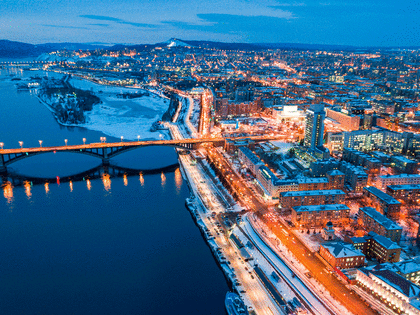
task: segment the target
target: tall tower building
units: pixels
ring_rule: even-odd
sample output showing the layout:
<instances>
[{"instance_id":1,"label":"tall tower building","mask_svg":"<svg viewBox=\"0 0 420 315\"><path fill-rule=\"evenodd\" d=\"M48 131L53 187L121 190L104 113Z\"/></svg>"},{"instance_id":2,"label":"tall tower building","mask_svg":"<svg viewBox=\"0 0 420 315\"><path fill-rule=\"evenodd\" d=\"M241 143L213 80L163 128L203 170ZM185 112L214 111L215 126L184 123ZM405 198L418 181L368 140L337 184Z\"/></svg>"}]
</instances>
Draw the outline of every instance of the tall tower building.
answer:
<instances>
[{"instance_id":1,"label":"tall tower building","mask_svg":"<svg viewBox=\"0 0 420 315\"><path fill-rule=\"evenodd\" d=\"M304 145L309 148L313 150L319 146L323 146L324 122L325 116L324 105L320 104L311 105L306 114L306 122L304 140Z\"/></svg>"}]
</instances>

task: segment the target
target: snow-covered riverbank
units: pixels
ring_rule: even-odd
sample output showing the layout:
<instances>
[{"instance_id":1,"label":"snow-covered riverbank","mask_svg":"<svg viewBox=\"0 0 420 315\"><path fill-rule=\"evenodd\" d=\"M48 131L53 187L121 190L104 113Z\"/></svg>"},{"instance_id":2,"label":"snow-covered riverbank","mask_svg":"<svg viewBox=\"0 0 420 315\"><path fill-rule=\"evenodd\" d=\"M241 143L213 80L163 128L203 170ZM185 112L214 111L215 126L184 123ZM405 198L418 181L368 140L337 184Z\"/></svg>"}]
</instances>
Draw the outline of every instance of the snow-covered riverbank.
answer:
<instances>
[{"instance_id":1,"label":"snow-covered riverbank","mask_svg":"<svg viewBox=\"0 0 420 315\"><path fill-rule=\"evenodd\" d=\"M169 106L169 99L157 95L151 92L142 89L101 85L90 81L75 77L72 77L69 81L71 85L77 88L92 91L101 99L102 104L95 105L91 111L85 113L87 122L81 126L91 130L100 131L110 136L120 138L121 136L125 139L130 140L137 140L138 135L143 139L159 139L160 133L167 139L169 133L160 131L151 132L150 128L154 122L160 119ZM125 93L147 93L139 98L125 99L119 98L118 95Z\"/></svg>"},{"instance_id":2,"label":"snow-covered riverbank","mask_svg":"<svg viewBox=\"0 0 420 315\"><path fill-rule=\"evenodd\" d=\"M101 103L93 106L92 110L84 113L86 122L77 125L71 124L62 124L68 126L75 126L102 132L107 135L118 138L122 137L126 140L137 140L139 135L141 139L159 139L161 134L165 139L170 137L168 132L160 130L153 132L150 129L153 123L161 119L162 115L167 111L170 103L169 99L143 89L101 85L81 78L71 77L68 82L74 87L81 90L88 90L100 98ZM121 98L122 94L139 94L139 97L127 98ZM39 100L52 111L51 104L44 100Z\"/></svg>"}]
</instances>

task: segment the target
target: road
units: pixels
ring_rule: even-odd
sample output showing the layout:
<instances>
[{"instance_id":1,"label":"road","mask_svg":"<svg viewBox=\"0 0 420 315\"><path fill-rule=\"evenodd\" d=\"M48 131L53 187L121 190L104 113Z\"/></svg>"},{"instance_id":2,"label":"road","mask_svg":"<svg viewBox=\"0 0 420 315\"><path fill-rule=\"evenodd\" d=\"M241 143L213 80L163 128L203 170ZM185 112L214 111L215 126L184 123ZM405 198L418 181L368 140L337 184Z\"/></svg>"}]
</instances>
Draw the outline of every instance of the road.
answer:
<instances>
[{"instance_id":1,"label":"road","mask_svg":"<svg viewBox=\"0 0 420 315\"><path fill-rule=\"evenodd\" d=\"M208 240L210 247L216 246L220 252L214 254L219 257L222 269L229 271L233 280L233 285L237 290L246 304L246 305L251 306L258 315L264 315L283 314L276 304L271 298L252 270L252 267L242 259L237 249L228 238L228 231L220 221L226 210L225 204L216 196L221 193L213 180L205 170L199 164L193 163L192 157L188 154L185 155L181 154L179 160L184 170L190 184L192 190L196 196L197 214L200 220L207 228L211 236ZM173 124L168 124L171 134L174 139L184 139L188 134L183 125ZM190 111L187 112L184 121L188 125L189 121L188 119ZM220 215L212 215L213 211ZM190 109L193 103L189 101Z\"/></svg>"},{"instance_id":2,"label":"road","mask_svg":"<svg viewBox=\"0 0 420 315\"><path fill-rule=\"evenodd\" d=\"M361 314L372 315L376 314L361 298L350 290L341 282L337 278L326 271L326 267L322 261L307 249L305 245L297 238L291 235L289 227L279 221L272 225L263 215L268 212L267 206L251 191L242 178L232 167L223 155L214 147L209 144L204 146L210 159L230 185L231 189L236 193L242 205L252 209L252 210L263 222L267 224L272 231L294 256L297 257L301 264L313 274L316 280L320 282L329 292L332 296L349 310L356 314ZM257 290L252 281L245 276L246 274L241 266L236 263L238 255L231 252L233 248L230 246L224 248L223 252L229 260L233 262L233 266L240 276L242 285L246 288L247 296L252 302L259 314L264 314L264 307L259 302L259 292L265 292L265 299L267 299L267 294L261 286ZM199 180L206 177L203 171L192 171L191 161L189 156L184 156L180 155L180 161L186 160L182 163L186 167L186 171L195 175L192 179L201 195L205 197L207 192L215 187L199 187L208 184ZM217 199L209 202L209 198L204 198L204 205L210 209L215 209L222 212L224 209ZM173 135L178 139L184 138L178 130L173 130ZM207 225L212 226L209 218L203 217L203 221ZM276 305L271 299L272 307ZM221 235L217 235L215 239L216 240ZM219 246L223 244L216 241Z\"/></svg>"},{"instance_id":3,"label":"road","mask_svg":"<svg viewBox=\"0 0 420 315\"><path fill-rule=\"evenodd\" d=\"M313 274L315 279L323 285L329 292L331 296L355 314L373 315L377 313L369 307L359 296L355 294L333 275L326 270L326 265L316 256L308 250L304 243L297 238L292 236L291 229L280 221L274 222L267 220L264 214L268 212L267 206L259 200L251 190L247 186L244 181L235 171L220 152L214 148L208 148L208 154L210 158L228 180L235 191L244 204L251 208L256 214L271 230L278 238L299 261L305 268Z\"/></svg>"}]
</instances>

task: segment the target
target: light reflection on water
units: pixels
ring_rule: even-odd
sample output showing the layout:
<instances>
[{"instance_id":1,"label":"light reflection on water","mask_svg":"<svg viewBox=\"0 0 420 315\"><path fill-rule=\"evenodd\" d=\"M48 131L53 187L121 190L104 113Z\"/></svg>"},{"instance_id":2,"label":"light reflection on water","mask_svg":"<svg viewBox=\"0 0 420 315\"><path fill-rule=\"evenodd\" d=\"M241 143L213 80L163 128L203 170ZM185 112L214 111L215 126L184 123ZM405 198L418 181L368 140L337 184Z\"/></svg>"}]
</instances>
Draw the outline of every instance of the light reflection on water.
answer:
<instances>
[{"instance_id":1,"label":"light reflection on water","mask_svg":"<svg viewBox=\"0 0 420 315\"><path fill-rule=\"evenodd\" d=\"M118 179L118 178L122 178L122 182L125 188L128 186L128 180L131 175L128 173L110 175L110 173L101 171L95 170L96 174L88 176L78 174L68 178L65 177L61 178L58 176L54 179L31 178L33 177L26 178L16 174L9 174L7 178L3 177L0 183L3 190L3 194L8 203L13 203L14 199L13 189L17 186L21 186L25 189L22 190L28 199L32 199L32 188L37 185L42 185L47 196L51 194L51 187L58 187L63 184L66 185L68 181L69 191L73 193L75 182L82 181L86 181L86 188L89 192L92 188L92 180L97 178L101 180L104 190L108 192L111 191L111 177ZM183 178L179 167L174 170L174 185L176 193L180 194L182 187ZM167 184L167 176L166 171L159 171L161 188L165 188ZM139 171L139 182L142 188L145 184L145 180L143 171ZM91 179L90 176L94 176Z\"/></svg>"},{"instance_id":2,"label":"light reflection on water","mask_svg":"<svg viewBox=\"0 0 420 315\"><path fill-rule=\"evenodd\" d=\"M102 176L102 180L104 187L104 188L106 191L110 191L111 187L111 180L109 174L103 173Z\"/></svg>"},{"instance_id":3,"label":"light reflection on water","mask_svg":"<svg viewBox=\"0 0 420 315\"><path fill-rule=\"evenodd\" d=\"M24 183L25 193L29 200L32 196L31 189L31 183L29 181L25 181Z\"/></svg>"},{"instance_id":4,"label":"light reflection on water","mask_svg":"<svg viewBox=\"0 0 420 315\"><path fill-rule=\"evenodd\" d=\"M92 187L91 182L88 178L86 181L87 189L90 191Z\"/></svg>"},{"instance_id":5,"label":"light reflection on water","mask_svg":"<svg viewBox=\"0 0 420 315\"><path fill-rule=\"evenodd\" d=\"M162 171L161 173L161 184L163 188L165 187L166 183L166 177L164 173Z\"/></svg>"},{"instance_id":6,"label":"light reflection on water","mask_svg":"<svg viewBox=\"0 0 420 315\"><path fill-rule=\"evenodd\" d=\"M174 173L175 179L176 190L177 194L179 194L181 190L182 184L183 178L182 180L182 175L180 169L181 168L177 168Z\"/></svg>"},{"instance_id":7,"label":"light reflection on water","mask_svg":"<svg viewBox=\"0 0 420 315\"><path fill-rule=\"evenodd\" d=\"M1 233L3 256L0 270L3 285L0 291L1 314L28 314L32 313L53 314L105 314L110 313L131 314L140 312L150 314L223 314L223 298L228 289L223 275L215 264L210 252L184 205L188 192L185 184L178 195L170 173L165 173L166 181L165 189L158 189L162 183L161 170L152 173L145 171L140 176L140 170L154 169L177 161L173 148L150 147L127 152L115 158L115 162L137 171L126 174L131 186L124 186L123 169L109 174L110 178L102 178L102 169L90 171L101 162L93 157L72 153L38 155L15 163L8 171L26 175L11 179L0 179L5 199L0 197ZM82 143L83 138L98 140L106 134L85 129L58 126L53 116L30 92L18 93L8 76L7 81L0 78L0 112L5 118L0 125L1 141L16 146L21 139L28 146L39 146L39 139L43 140L42 146L63 144L63 139L68 139L69 143ZM155 279L164 275L165 286ZM125 210L117 215L115 209L121 208ZM28 192L23 183L24 179L28 181ZM74 191L70 193L70 175ZM142 207L138 208L138 200L142 200ZM162 263L169 258L171 263ZM185 275L186 267L190 271Z\"/></svg>"},{"instance_id":8,"label":"light reflection on water","mask_svg":"<svg viewBox=\"0 0 420 315\"><path fill-rule=\"evenodd\" d=\"M6 182L3 186L3 194L5 199L6 199L9 204L13 202L14 198L13 197L13 186L10 182Z\"/></svg>"}]
</instances>

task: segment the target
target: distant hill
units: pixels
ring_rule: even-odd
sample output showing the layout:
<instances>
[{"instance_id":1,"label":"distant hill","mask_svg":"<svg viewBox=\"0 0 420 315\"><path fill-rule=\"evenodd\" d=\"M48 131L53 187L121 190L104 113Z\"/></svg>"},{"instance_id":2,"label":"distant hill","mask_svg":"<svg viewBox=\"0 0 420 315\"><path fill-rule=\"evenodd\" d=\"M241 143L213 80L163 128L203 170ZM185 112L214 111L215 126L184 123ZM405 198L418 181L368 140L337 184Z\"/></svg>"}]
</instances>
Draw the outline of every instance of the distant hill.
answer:
<instances>
[{"instance_id":1,"label":"distant hill","mask_svg":"<svg viewBox=\"0 0 420 315\"><path fill-rule=\"evenodd\" d=\"M4 58L13 57L18 58L31 57L35 57L45 52L45 48L39 47L35 45L24 43L6 40L0 40L0 57Z\"/></svg>"},{"instance_id":2,"label":"distant hill","mask_svg":"<svg viewBox=\"0 0 420 315\"><path fill-rule=\"evenodd\" d=\"M340 45L328 45L308 44L286 43L234 43L210 41L188 40L184 40L173 38L169 40L161 43L145 45L116 45L110 48L112 50L118 50L126 48L129 49L135 49L140 51L157 47L175 47L173 48L182 47L198 47L210 49L233 50L259 51L269 49L288 49L311 50L355 50L359 47Z\"/></svg>"},{"instance_id":3,"label":"distant hill","mask_svg":"<svg viewBox=\"0 0 420 315\"><path fill-rule=\"evenodd\" d=\"M91 50L108 48L110 46L92 44L74 43L48 43L44 44L41 44L37 46L50 50L67 50L71 51L76 50Z\"/></svg>"},{"instance_id":4,"label":"distant hill","mask_svg":"<svg viewBox=\"0 0 420 315\"><path fill-rule=\"evenodd\" d=\"M316 44L286 43L233 43L221 42L207 41L187 40L182 41L194 46L199 47L214 49L233 50L255 50L278 49L286 49L309 50L341 50L345 51L366 50L391 49L420 49L420 46L390 47L362 46L340 45Z\"/></svg>"},{"instance_id":5,"label":"distant hill","mask_svg":"<svg viewBox=\"0 0 420 315\"><path fill-rule=\"evenodd\" d=\"M112 46L77 43L49 43L36 45L8 40L0 40L0 58L18 58L37 57L44 53L49 53L58 50L86 50L105 49L113 51L127 49L134 49L137 51L146 51L158 47L184 48L189 46L194 47L198 47L211 49L232 50L241 50L254 51L270 49L286 49L309 50L346 50L350 51L363 50L367 51L381 49L420 49L420 46L412 47L362 47L343 45L304 44L294 43L233 43L209 41L189 40L184 40L172 38L167 41L161 43L151 44L139 44L131 45L119 44Z\"/></svg>"},{"instance_id":6,"label":"distant hill","mask_svg":"<svg viewBox=\"0 0 420 315\"><path fill-rule=\"evenodd\" d=\"M188 47L195 46L175 38L171 38L171 39L165 42L161 43L162 45L166 45L168 47Z\"/></svg>"},{"instance_id":7,"label":"distant hill","mask_svg":"<svg viewBox=\"0 0 420 315\"><path fill-rule=\"evenodd\" d=\"M0 40L0 58L17 58L36 57L44 53L47 53L58 50L92 50L100 48L106 48L106 46L95 45L74 43L49 43L36 45L25 43L13 41L5 40Z\"/></svg>"}]
</instances>

